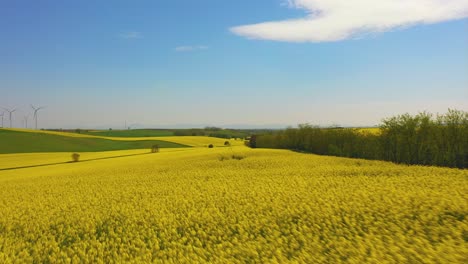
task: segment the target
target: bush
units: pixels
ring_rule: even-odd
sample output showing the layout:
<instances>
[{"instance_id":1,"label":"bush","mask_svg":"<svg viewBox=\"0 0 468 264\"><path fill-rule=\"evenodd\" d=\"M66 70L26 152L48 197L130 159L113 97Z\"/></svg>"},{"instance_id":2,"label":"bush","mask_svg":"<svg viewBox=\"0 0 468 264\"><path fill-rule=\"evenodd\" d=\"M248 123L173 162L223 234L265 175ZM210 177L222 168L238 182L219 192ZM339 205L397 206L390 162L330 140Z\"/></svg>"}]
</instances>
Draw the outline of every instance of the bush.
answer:
<instances>
[{"instance_id":1,"label":"bush","mask_svg":"<svg viewBox=\"0 0 468 264\"><path fill-rule=\"evenodd\" d=\"M230 146L230 142L229 141L225 141L224 144L224 146Z\"/></svg>"},{"instance_id":2,"label":"bush","mask_svg":"<svg viewBox=\"0 0 468 264\"><path fill-rule=\"evenodd\" d=\"M213 144L209 144L208 147L209 148L214 148Z\"/></svg>"},{"instance_id":3,"label":"bush","mask_svg":"<svg viewBox=\"0 0 468 264\"><path fill-rule=\"evenodd\" d=\"M72 157L72 161L74 162L78 162L80 158L80 154L76 153L74 153L70 156Z\"/></svg>"}]
</instances>

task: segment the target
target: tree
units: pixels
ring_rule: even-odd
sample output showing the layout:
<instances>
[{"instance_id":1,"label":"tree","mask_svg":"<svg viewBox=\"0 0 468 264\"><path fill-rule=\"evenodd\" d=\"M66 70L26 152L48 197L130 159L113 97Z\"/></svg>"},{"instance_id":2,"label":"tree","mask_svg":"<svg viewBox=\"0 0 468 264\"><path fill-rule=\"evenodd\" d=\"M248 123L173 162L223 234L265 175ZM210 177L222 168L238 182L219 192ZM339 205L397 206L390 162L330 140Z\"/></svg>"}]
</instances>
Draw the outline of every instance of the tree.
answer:
<instances>
[{"instance_id":1,"label":"tree","mask_svg":"<svg viewBox=\"0 0 468 264\"><path fill-rule=\"evenodd\" d=\"M155 144L157 145L153 145L151 149L151 153L158 153L160 150L159 145Z\"/></svg>"},{"instance_id":2,"label":"tree","mask_svg":"<svg viewBox=\"0 0 468 264\"><path fill-rule=\"evenodd\" d=\"M73 153L72 156L72 161L74 162L78 162L80 158L80 154L76 153Z\"/></svg>"}]
</instances>

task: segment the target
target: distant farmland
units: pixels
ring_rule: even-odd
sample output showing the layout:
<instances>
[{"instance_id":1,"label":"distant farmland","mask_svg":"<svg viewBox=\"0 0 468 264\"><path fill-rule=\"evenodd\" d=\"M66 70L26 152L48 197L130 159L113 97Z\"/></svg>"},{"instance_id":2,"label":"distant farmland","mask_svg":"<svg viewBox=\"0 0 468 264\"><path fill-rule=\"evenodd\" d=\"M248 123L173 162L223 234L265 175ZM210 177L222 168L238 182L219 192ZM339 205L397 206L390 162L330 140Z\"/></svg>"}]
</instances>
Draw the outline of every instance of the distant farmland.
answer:
<instances>
[{"instance_id":1,"label":"distant farmland","mask_svg":"<svg viewBox=\"0 0 468 264\"><path fill-rule=\"evenodd\" d=\"M148 149L157 144L160 148L174 148L189 147L186 145L180 144L172 142L160 140L136 140L132 141L114 140L100 138L86 137L71 137L45 133L34 133L0 129L0 153L23 153L46 152L92 152L116 150L137 149Z\"/></svg>"},{"instance_id":2,"label":"distant farmland","mask_svg":"<svg viewBox=\"0 0 468 264\"><path fill-rule=\"evenodd\" d=\"M47 131L64 132L75 133L79 134L99 136L110 137L156 137L179 136L204 136L222 138L228 139L233 138L245 138L253 134L265 133L271 131L267 129L233 129L213 127L206 127L204 128L178 129L128 129L120 130L116 129L100 130L74 129L67 129L63 130L52 129Z\"/></svg>"},{"instance_id":3,"label":"distant farmland","mask_svg":"<svg viewBox=\"0 0 468 264\"><path fill-rule=\"evenodd\" d=\"M81 131L81 133L91 135L111 137L155 137L174 136L174 131L167 130L149 129L135 129L133 130L85 130Z\"/></svg>"}]
</instances>

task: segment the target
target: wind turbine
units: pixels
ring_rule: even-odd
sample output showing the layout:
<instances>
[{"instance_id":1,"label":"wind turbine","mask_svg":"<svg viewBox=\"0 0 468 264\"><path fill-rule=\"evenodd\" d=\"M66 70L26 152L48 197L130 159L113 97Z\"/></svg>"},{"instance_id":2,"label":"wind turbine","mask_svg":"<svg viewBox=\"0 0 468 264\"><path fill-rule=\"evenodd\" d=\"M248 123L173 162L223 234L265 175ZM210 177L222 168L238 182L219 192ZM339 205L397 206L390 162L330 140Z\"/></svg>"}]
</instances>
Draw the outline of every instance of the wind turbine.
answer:
<instances>
[{"instance_id":1,"label":"wind turbine","mask_svg":"<svg viewBox=\"0 0 468 264\"><path fill-rule=\"evenodd\" d=\"M4 114L6 113L2 112L1 116L0 114L2 120L1 124L1 128L3 128L4 123L3 122L4 118Z\"/></svg>"},{"instance_id":2,"label":"wind turbine","mask_svg":"<svg viewBox=\"0 0 468 264\"><path fill-rule=\"evenodd\" d=\"M34 115L33 117L35 120L35 128L37 131L37 115L38 111L46 107L42 106L43 107L34 107L32 104L31 107L34 111Z\"/></svg>"},{"instance_id":3,"label":"wind turbine","mask_svg":"<svg viewBox=\"0 0 468 264\"><path fill-rule=\"evenodd\" d=\"M28 128L28 120L29 116L27 114L25 117L24 115L25 128Z\"/></svg>"},{"instance_id":4,"label":"wind turbine","mask_svg":"<svg viewBox=\"0 0 468 264\"><path fill-rule=\"evenodd\" d=\"M12 115L16 110L17 112L17 109L9 110L11 109L4 108L3 109L9 113L10 128L12 128Z\"/></svg>"}]
</instances>

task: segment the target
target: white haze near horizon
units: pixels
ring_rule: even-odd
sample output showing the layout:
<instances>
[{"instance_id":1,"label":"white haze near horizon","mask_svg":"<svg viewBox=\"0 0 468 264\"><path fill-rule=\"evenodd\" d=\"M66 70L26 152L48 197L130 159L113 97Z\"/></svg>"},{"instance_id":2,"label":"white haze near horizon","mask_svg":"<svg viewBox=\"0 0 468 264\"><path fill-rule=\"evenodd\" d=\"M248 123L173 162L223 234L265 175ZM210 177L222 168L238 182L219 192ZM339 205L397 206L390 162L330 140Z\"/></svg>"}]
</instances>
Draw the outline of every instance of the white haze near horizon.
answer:
<instances>
[{"instance_id":1,"label":"white haze near horizon","mask_svg":"<svg viewBox=\"0 0 468 264\"><path fill-rule=\"evenodd\" d=\"M303 102L287 104L279 108L274 104L265 104L260 107L253 104L244 104L240 109L238 105L220 105L193 107L170 107L168 103L158 107L145 104L133 104L128 101L126 106L119 105L102 108L96 105L89 105L76 111L82 102L78 101L74 104L65 105L54 102L46 102L47 107L38 113L39 128L56 128L71 129L76 128L95 129L123 129L126 125L135 128L201 128L207 126L215 126L227 128L283 128L304 123L325 126L333 125L348 126L377 126L383 118L405 113L416 114L423 111L427 111L434 114L445 114L449 108L468 111L468 100L461 99L457 101L452 100L414 101L394 101L347 103L315 102L308 104ZM24 127L24 116L28 115L28 127L32 128L34 123L32 112L27 105L17 105L19 110L13 115L13 127ZM8 113L4 117L5 128L9 126Z\"/></svg>"}]
</instances>

